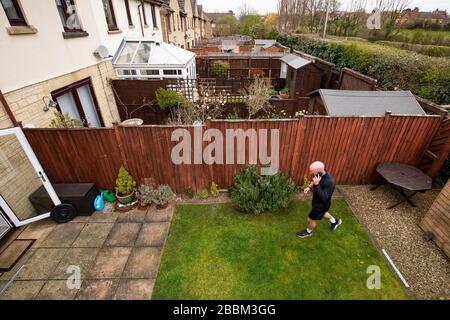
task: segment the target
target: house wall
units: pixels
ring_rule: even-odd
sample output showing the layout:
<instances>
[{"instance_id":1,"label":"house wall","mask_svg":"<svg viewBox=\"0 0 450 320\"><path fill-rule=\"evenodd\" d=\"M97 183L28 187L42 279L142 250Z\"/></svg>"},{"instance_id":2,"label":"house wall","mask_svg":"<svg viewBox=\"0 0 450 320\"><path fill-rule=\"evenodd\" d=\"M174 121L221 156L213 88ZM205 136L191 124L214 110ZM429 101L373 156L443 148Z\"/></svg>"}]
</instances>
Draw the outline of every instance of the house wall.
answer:
<instances>
[{"instance_id":1,"label":"house wall","mask_svg":"<svg viewBox=\"0 0 450 320\"><path fill-rule=\"evenodd\" d=\"M114 122L120 120L112 89L108 80L115 77L114 69L110 60L107 60L95 65L30 85L4 94L5 98L17 120L22 122L23 126L31 124L35 127L48 127L53 115L54 109L47 112L43 111L44 104L43 97L51 97L51 92L86 78L90 78L93 86L95 95L99 105L100 112L106 126L110 126ZM0 126L3 127L3 123L0 121ZM0 120L4 118L0 115Z\"/></svg>"}]
</instances>

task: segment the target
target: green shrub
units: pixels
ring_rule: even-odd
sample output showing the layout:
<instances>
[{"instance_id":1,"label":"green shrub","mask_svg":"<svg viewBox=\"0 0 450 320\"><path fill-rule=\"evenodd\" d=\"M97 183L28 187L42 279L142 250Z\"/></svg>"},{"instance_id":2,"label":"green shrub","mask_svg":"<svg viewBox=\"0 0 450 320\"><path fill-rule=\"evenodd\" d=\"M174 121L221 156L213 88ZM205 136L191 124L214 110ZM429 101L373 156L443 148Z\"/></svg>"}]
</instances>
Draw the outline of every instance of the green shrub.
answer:
<instances>
[{"instance_id":1,"label":"green shrub","mask_svg":"<svg viewBox=\"0 0 450 320\"><path fill-rule=\"evenodd\" d=\"M207 189L203 189L199 191L198 192L198 197L202 199L206 199L209 198L209 191Z\"/></svg>"},{"instance_id":2,"label":"green shrub","mask_svg":"<svg viewBox=\"0 0 450 320\"><path fill-rule=\"evenodd\" d=\"M72 118L70 116L68 113L64 113L64 114L57 111L55 111L54 114L52 121L51 119L50 127L53 128L65 128L63 129L70 128L81 128L83 127L83 123L81 120Z\"/></svg>"},{"instance_id":3,"label":"green shrub","mask_svg":"<svg viewBox=\"0 0 450 320\"><path fill-rule=\"evenodd\" d=\"M175 91L162 88L159 88L155 93L157 102L161 110L162 109L163 110L169 107L172 107L177 106L184 103L184 98L181 96L176 92Z\"/></svg>"},{"instance_id":4,"label":"green shrub","mask_svg":"<svg viewBox=\"0 0 450 320\"><path fill-rule=\"evenodd\" d=\"M116 185L115 189L117 194L122 195L127 195L131 193L132 193L136 186L136 182L134 179L123 166L120 167L118 175L116 179Z\"/></svg>"},{"instance_id":5,"label":"green shrub","mask_svg":"<svg viewBox=\"0 0 450 320\"><path fill-rule=\"evenodd\" d=\"M229 189L229 194L235 207L239 210L245 213L260 214L264 212L275 212L286 207L290 204L297 189L295 184L289 176L279 173L269 176L261 176L256 166L246 166L235 178L234 185Z\"/></svg>"},{"instance_id":6,"label":"green shrub","mask_svg":"<svg viewBox=\"0 0 450 320\"><path fill-rule=\"evenodd\" d=\"M220 60L213 63L211 67L211 72L212 74L215 78L224 79L228 78L228 72L230 69L230 65L228 61L224 61Z\"/></svg>"}]
</instances>

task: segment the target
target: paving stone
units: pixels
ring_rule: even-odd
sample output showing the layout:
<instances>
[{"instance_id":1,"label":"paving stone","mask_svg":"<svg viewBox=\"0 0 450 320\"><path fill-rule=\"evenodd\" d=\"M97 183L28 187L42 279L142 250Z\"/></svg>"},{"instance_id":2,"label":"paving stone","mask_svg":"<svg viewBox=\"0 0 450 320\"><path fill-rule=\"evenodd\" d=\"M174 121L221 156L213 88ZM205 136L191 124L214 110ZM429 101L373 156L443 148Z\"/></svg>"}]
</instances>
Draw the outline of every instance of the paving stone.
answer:
<instances>
[{"instance_id":1,"label":"paving stone","mask_svg":"<svg viewBox=\"0 0 450 320\"><path fill-rule=\"evenodd\" d=\"M121 213L119 215L116 222L132 222L141 223L145 221L147 210L140 210L136 209L129 212Z\"/></svg>"},{"instance_id":2,"label":"paving stone","mask_svg":"<svg viewBox=\"0 0 450 320\"><path fill-rule=\"evenodd\" d=\"M74 266L79 267L81 274L80 273L81 279L85 279L89 273L91 268L95 261L100 248L69 248L66 253L51 276L49 277L52 279L57 279L66 280L73 273L68 273L69 267Z\"/></svg>"},{"instance_id":3,"label":"paving stone","mask_svg":"<svg viewBox=\"0 0 450 320\"><path fill-rule=\"evenodd\" d=\"M14 281L11 285L4 293L4 294L0 296L0 300L31 300L36 297L46 281Z\"/></svg>"},{"instance_id":4,"label":"paving stone","mask_svg":"<svg viewBox=\"0 0 450 320\"><path fill-rule=\"evenodd\" d=\"M68 223L66 224L62 224L55 227L42 243L39 247L46 248L57 248L70 247L74 242L86 224L78 223Z\"/></svg>"},{"instance_id":5,"label":"paving stone","mask_svg":"<svg viewBox=\"0 0 450 320\"><path fill-rule=\"evenodd\" d=\"M51 280L47 281L39 293L36 297L37 300L73 300L75 297L79 289L70 289L67 284L67 280Z\"/></svg>"},{"instance_id":6,"label":"paving stone","mask_svg":"<svg viewBox=\"0 0 450 320\"><path fill-rule=\"evenodd\" d=\"M22 280L44 280L48 279L62 259L67 249L63 248L38 248L26 263L24 268L19 275L17 279Z\"/></svg>"},{"instance_id":7,"label":"paving stone","mask_svg":"<svg viewBox=\"0 0 450 320\"><path fill-rule=\"evenodd\" d=\"M85 223L89 222L90 218L90 216L76 216L73 220L68 223Z\"/></svg>"},{"instance_id":8,"label":"paving stone","mask_svg":"<svg viewBox=\"0 0 450 320\"><path fill-rule=\"evenodd\" d=\"M46 220L41 220L33 223L27 226L23 232L16 238L25 240L32 239L36 240L33 245L33 247L38 248L45 239L54 229L57 225L55 222L49 219L44 219Z\"/></svg>"},{"instance_id":9,"label":"paving stone","mask_svg":"<svg viewBox=\"0 0 450 320\"><path fill-rule=\"evenodd\" d=\"M168 233L169 227L169 222L163 222L161 223L147 223L143 225L136 241L136 246L142 246L159 247L163 246Z\"/></svg>"},{"instance_id":10,"label":"paving stone","mask_svg":"<svg viewBox=\"0 0 450 320\"><path fill-rule=\"evenodd\" d=\"M129 247L134 246L135 241L139 232L141 228L141 224L137 223L116 223L109 234L105 244L106 246Z\"/></svg>"},{"instance_id":11,"label":"paving stone","mask_svg":"<svg viewBox=\"0 0 450 320\"><path fill-rule=\"evenodd\" d=\"M106 239L114 224L112 223L88 223L83 229L71 247L80 247L89 248L102 247Z\"/></svg>"},{"instance_id":12,"label":"paving stone","mask_svg":"<svg viewBox=\"0 0 450 320\"><path fill-rule=\"evenodd\" d=\"M96 212L89 218L89 222L109 223L115 223L120 213L118 212L107 213L101 212Z\"/></svg>"},{"instance_id":13,"label":"paving stone","mask_svg":"<svg viewBox=\"0 0 450 320\"><path fill-rule=\"evenodd\" d=\"M120 278L126 265L129 256L132 250L131 248L117 247L112 248L104 248L100 250L88 276L88 279L107 279Z\"/></svg>"},{"instance_id":14,"label":"paving stone","mask_svg":"<svg viewBox=\"0 0 450 320\"><path fill-rule=\"evenodd\" d=\"M172 220L174 212L174 207L171 205L166 208L167 209L159 210L155 208L157 207L151 207L148 211L146 215L145 221L148 222L169 222Z\"/></svg>"},{"instance_id":15,"label":"paving stone","mask_svg":"<svg viewBox=\"0 0 450 320\"><path fill-rule=\"evenodd\" d=\"M119 282L119 280L84 280L81 288L78 293L76 297L77 300L112 300Z\"/></svg>"},{"instance_id":16,"label":"paving stone","mask_svg":"<svg viewBox=\"0 0 450 320\"><path fill-rule=\"evenodd\" d=\"M158 269L161 252L160 248L143 247L141 248L134 248L131 254L125 269L122 276L124 278L130 279L131 278L139 279L143 278L150 279L155 279Z\"/></svg>"},{"instance_id":17,"label":"paving stone","mask_svg":"<svg viewBox=\"0 0 450 320\"><path fill-rule=\"evenodd\" d=\"M154 279L122 279L118 287L115 295L113 300L150 300L152 295L153 290L155 281Z\"/></svg>"}]
</instances>

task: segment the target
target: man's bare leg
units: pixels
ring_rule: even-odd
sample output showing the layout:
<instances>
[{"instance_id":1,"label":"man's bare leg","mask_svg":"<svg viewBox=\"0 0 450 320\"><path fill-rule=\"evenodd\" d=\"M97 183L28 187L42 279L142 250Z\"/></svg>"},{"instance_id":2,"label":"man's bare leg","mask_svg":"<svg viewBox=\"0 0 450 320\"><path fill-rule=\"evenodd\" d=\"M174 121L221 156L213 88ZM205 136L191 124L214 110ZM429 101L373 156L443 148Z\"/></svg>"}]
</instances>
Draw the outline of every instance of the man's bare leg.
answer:
<instances>
[{"instance_id":1,"label":"man's bare leg","mask_svg":"<svg viewBox=\"0 0 450 320\"><path fill-rule=\"evenodd\" d=\"M328 211L324 216L325 219L329 221L330 221L331 225L331 230L333 230L333 231L342 224L342 220L341 219L337 219L332 216Z\"/></svg>"}]
</instances>

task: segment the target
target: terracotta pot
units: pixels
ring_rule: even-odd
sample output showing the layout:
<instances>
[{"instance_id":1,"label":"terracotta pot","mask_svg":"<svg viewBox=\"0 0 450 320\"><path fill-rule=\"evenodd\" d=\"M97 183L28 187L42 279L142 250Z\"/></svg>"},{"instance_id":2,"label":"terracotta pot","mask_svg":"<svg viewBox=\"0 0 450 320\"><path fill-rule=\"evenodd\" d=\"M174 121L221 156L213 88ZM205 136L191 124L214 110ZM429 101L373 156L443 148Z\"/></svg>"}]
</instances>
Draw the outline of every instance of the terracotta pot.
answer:
<instances>
[{"instance_id":1,"label":"terracotta pot","mask_svg":"<svg viewBox=\"0 0 450 320\"><path fill-rule=\"evenodd\" d=\"M283 99L289 99L289 95L287 94L280 94L280 98Z\"/></svg>"},{"instance_id":2,"label":"terracotta pot","mask_svg":"<svg viewBox=\"0 0 450 320\"><path fill-rule=\"evenodd\" d=\"M157 205L157 209L159 210L163 210L167 208L169 205L168 203L164 205Z\"/></svg>"},{"instance_id":3,"label":"terracotta pot","mask_svg":"<svg viewBox=\"0 0 450 320\"><path fill-rule=\"evenodd\" d=\"M142 210L143 211L147 210L147 209L149 206L149 204L139 204L138 210Z\"/></svg>"},{"instance_id":4,"label":"terracotta pot","mask_svg":"<svg viewBox=\"0 0 450 320\"><path fill-rule=\"evenodd\" d=\"M122 204L128 204L134 201L135 190L133 190L133 192L127 195L120 195L116 193L117 200Z\"/></svg>"}]
</instances>

